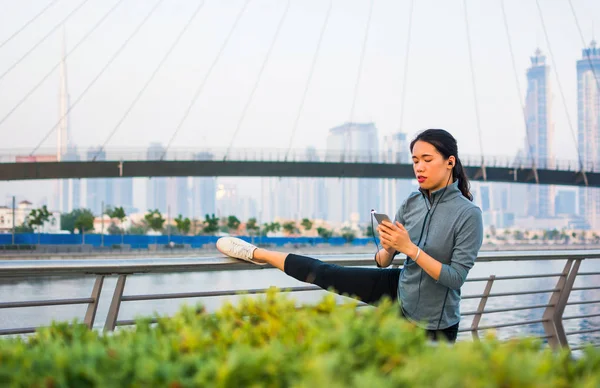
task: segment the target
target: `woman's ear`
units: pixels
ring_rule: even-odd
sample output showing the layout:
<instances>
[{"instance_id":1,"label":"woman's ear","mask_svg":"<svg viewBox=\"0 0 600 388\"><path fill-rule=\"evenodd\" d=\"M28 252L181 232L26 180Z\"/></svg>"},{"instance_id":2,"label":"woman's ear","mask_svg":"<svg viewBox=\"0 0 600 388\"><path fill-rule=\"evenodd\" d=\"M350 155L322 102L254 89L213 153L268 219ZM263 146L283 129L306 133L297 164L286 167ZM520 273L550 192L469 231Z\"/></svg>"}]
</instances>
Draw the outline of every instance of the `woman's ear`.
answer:
<instances>
[{"instance_id":1,"label":"woman's ear","mask_svg":"<svg viewBox=\"0 0 600 388\"><path fill-rule=\"evenodd\" d=\"M448 159L448 165L451 170L456 164L456 161L454 156L450 156Z\"/></svg>"}]
</instances>

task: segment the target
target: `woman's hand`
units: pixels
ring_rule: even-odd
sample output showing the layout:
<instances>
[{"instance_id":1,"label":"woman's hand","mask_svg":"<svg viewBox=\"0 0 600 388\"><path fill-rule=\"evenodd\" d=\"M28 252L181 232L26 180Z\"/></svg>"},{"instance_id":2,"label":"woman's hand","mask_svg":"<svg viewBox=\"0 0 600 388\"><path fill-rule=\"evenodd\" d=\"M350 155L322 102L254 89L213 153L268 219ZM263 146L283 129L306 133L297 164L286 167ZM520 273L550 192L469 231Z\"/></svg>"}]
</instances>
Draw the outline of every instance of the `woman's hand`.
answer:
<instances>
[{"instance_id":1,"label":"woman's hand","mask_svg":"<svg viewBox=\"0 0 600 388\"><path fill-rule=\"evenodd\" d=\"M407 231L402 224L396 221L394 225L388 221L384 221L377 228L381 241L383 247L387 250L395 250L411 257L416 248L415 244L413 244Z\"/></svg>"}]
</instances>

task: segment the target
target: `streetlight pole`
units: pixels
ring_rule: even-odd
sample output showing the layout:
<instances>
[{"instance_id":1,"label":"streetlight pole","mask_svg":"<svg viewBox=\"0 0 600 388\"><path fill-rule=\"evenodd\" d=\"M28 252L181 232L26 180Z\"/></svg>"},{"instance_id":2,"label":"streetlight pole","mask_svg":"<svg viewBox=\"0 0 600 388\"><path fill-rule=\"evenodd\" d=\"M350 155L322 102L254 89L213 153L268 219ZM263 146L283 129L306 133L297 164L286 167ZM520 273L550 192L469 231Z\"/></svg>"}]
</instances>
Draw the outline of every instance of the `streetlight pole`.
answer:
<instances>
[{"instance_id":1,"label":"streetlight pole","mask_svg":"<svg viewBox=\"0 0 600 388\"><path fill-rule=\"evenodd\" d=\"M101 247L105 246L104 245L104 205L104 201L102 201L101 204L101 243Z\"/></svg>"},{"instance_id":2,"label":"streetlight pole","mask_svg":"<svg viewBox=\"0 0 600 388\"><path fill-rule=\"evenodd\" d=\"M12 199L12 245L15 245L15 208L16 204L15 200L15 196L13 196Z\"/></svg>"}]
</instances>

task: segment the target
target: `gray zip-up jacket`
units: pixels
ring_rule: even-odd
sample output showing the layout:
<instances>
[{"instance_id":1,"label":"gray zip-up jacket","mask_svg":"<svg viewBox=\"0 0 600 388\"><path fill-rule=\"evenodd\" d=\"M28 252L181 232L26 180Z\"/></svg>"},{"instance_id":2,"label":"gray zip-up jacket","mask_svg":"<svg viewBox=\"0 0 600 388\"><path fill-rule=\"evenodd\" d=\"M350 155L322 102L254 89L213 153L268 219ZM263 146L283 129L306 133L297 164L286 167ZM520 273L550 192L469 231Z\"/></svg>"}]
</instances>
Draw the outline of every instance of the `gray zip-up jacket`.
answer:
<instances>
[{"instance_id":1,"label":"gray zip-up jacket","mask_svg":"<svg viewBox=\"0 0 600 388\"><path fill-rule=\"evenodd\" d=\"M456 181L443 189L433 192L430 200L424 192L414 192L403 202L394 219L404 225L408 232L412 241L433 258L442 263L442 270L437 282L410 258L406 260L399 279L398 290L398 297L405 316L410 320L429 330L441 330L460 322L460 307L461 293L460 289L473 265L483 241L483 222L480 208L463 196Z\"/></svg>"}]
</instances>

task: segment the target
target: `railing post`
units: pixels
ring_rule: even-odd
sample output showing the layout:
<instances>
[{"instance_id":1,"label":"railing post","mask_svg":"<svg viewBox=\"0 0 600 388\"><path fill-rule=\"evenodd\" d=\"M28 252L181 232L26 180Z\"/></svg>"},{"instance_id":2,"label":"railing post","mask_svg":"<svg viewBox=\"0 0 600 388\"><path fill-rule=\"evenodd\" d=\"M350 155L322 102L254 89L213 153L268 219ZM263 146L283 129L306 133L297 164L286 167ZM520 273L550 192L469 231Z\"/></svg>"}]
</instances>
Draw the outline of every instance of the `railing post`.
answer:
<instances>
[{"instance_id":1,"label":"railing post","mask_svg":"<svg viewBox=\"0 0 600 388\"><path fill-rule=\"evenodd\" d=\"M548 337L548 343L553 349L557 349L561 344L561 340L559 337L559 329L556 324L556 315L559 309L559 304L562 292L565 288L567 277L573 264L574 259L568 259L555 287L556 291L553 292L549 300L549 306L545 309L542 317L544 321L542 322L545 332Z\"/></svg>"},{"instance_id":2,"label":"railing post","mask_svg":"<svg viewBox=\"0 0 600 388\"><path fill-rule=\"evenodd\" d=\"M104 331L113 331L116 325L117 320L122 297L125 285L126 275L119 275L113 296L111 303L106 320L105 324Z\"/></svg>"},{"instance_id":3,"label":"railing post","mask_svg":"<svg viewBox=\"0 0 600 388\"><path fill-rule=\"evenodd\" d=\"M567 277L565 285L561 293L557 304L555 310L553 318L556 331L557 339L560 345L564 347L569 347L562 320L564 311L574 284L575 279L577 276L582 259L577 259Z\"/></svg>"},{"instance_id":4,"label":"railing post","mask_svg":"<svg viewBox=\"0 0 600 388\"><path fill-rule=\"evenodd\" d=\"M104 277L105 276L101 275L96 276L96 277L92 292L91 297L94 300L88 304L88 307L85 315L84 322L88 327L90 329L92 329L94 323L100 296L103 284Z\"/></svg>"},{"instance_id":5,"label":"railing post","mask_svg":"<svg viewBox=\"0 0 600 388\"><path fill-rule=\"evenodd\" d=\"M493 283L495 279L495 275L491 275L488 280L478 307L477 312L474 317L471 326L472 335L474 340L479 340L478 330L479 324L489 296Z\"/></svg>"}]
</instances>

